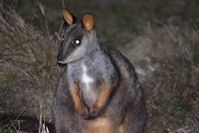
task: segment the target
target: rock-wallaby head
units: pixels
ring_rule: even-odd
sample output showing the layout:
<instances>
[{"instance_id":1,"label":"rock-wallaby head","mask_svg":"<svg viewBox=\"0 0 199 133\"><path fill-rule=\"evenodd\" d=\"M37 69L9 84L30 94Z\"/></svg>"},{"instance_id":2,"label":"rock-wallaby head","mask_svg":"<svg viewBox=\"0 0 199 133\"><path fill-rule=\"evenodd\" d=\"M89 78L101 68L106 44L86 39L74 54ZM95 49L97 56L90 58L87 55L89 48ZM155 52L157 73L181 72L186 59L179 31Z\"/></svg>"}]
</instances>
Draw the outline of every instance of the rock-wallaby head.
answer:
<instances>
[{"instance_id":1,"label":"rock-wallaby head","mask_svg":"<svg viewBox=\"0 0 199 133\"><path fill-rule=\"evenodd\" d=\"M146 114L144 98L142 89L138 81L133 67L129 61L117 50L104 46L100 44L96 35L94 17L89 13L85 13L81 19L76 19L68 10L64 9L63 12L63 17L68 27L63 27L63 32L60 36L61 44L57 59L59 64L65 67L57 84L54 102L54 111L56 130L57 133L143 133L144 131L146 120Z\"/></svg>"}]
</instances>

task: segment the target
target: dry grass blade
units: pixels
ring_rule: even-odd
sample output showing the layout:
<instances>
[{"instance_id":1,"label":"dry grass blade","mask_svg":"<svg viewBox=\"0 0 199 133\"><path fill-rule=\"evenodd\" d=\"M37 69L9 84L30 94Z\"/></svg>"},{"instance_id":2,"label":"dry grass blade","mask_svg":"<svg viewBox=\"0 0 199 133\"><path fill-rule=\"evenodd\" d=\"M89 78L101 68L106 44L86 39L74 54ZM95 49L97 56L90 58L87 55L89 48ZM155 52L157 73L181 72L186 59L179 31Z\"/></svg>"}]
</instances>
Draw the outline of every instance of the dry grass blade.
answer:
<instances>
[{"instance_id":1,"label":"dry grass blade","mask_svg":"<svg viewBox=\"0 0 199 133\"><path fill-rule=\"evenodd\" d=\"M55 85L56 67L56 51L57 47L51 37L49 38L45 36L39 31L34 30L33 27L25 23L23 19L13 10L7 7L0 6L0 68L0 97L5 99L0 100L0 110L8 111L13 112L24 112L24 114L31 116L35 116L35 109L38 113L40 104L44 105L45 113L43 117L48 118L52 115L51 107L52 103L52 89ZM5 96L5 92L7 92Z\"/></svg>"}]
</instances>

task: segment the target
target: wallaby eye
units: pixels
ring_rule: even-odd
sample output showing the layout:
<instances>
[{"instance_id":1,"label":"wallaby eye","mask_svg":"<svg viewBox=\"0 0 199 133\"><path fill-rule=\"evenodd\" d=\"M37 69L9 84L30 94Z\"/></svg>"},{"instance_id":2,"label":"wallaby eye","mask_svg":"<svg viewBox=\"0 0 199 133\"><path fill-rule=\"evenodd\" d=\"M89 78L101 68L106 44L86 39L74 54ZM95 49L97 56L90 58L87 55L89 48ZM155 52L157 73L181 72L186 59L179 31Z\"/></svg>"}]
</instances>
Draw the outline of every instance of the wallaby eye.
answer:
<instances>
[{"instance_id":1,"label":"wallaby eye","mask_svg":"<svg viewBox=\"0 0 199 133\"><path fill-rule=\"evenodd\" d=\"M81 41L80 39L75 39L74 44L78 46L80 45Z\"/></svg>"}]
</instances>

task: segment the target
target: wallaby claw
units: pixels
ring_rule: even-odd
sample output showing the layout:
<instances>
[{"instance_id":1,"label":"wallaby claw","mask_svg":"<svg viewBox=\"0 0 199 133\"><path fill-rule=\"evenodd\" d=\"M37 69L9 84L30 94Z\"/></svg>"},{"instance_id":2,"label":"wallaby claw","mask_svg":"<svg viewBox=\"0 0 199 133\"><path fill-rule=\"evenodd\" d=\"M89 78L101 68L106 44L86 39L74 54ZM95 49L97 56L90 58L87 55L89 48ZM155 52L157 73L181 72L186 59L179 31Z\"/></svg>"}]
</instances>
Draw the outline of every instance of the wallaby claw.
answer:
<instances>
[{"instance_id":1,"label":"wallaby claw","mask_svg":"<svg viewBox=\"0 0 199 133\"><path fill-rule=\"evenodd\" d=\"M90 117L93 117L91 118L95 117L99 116L99 115L101 111L99 108L95 108L93 106L90 110Z\"/></svg>"},{"instance_id":2,"label":"wallaby claw","mask_svg":"<svg viewBox=\"0 0 199 133\"><path fill-rule=\"evenodd\" d=\"M82 116L81 117L86 120L87 118L88 120L90 116L89 113L88 109L85 107L81 108L79 111L78 109L78 113Z\"/></svg>"}]
</instances>

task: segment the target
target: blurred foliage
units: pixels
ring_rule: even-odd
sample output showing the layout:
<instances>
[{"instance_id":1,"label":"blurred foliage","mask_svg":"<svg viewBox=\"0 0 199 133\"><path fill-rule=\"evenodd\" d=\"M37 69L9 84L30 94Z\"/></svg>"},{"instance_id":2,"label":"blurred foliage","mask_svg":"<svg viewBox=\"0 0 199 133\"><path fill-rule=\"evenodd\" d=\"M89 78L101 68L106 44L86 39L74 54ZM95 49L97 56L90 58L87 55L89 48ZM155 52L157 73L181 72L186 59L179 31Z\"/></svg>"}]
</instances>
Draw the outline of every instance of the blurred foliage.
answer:
<instances>
[{"instance_id":1,"label":"blurred foliage","mask_svg":"<svg viewBox=\"0 0 199 133\"><path fill-rule=\"evenodd\" d=\"M160 0L123 0L125 1L113 0L107 1L103 0L99 0L95 1L91 0L64 0L65 4L65 8L69 9L76 16L80 17L85 12L92 12L95 16L97 24L96 25L98 33L101 38L102 42L109 43L125 43L129 41L132 37L127 37L127 34L131 34L134 32L139 31L142 26L148 21L152 22L153 24L160 25L169 23L172 24L181 25L187 23L191 23L190 25L198 28L199 24L198 16L199 12L199 7L198 9L199 1L197 0ZM46 31L44 24L44 19L46 19L50 30L49 32L52 34L59 29L60 21L62 20L61 11L62 7L61 0L56 1L52 0L5 0L4 3L14 8L27 22L32 24L40 30ZM38 5L40 3L44 9L45 13L43 18ZM103 25L103 28L100 26Z\"/></svg>"}]
</instances>

